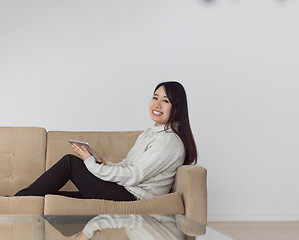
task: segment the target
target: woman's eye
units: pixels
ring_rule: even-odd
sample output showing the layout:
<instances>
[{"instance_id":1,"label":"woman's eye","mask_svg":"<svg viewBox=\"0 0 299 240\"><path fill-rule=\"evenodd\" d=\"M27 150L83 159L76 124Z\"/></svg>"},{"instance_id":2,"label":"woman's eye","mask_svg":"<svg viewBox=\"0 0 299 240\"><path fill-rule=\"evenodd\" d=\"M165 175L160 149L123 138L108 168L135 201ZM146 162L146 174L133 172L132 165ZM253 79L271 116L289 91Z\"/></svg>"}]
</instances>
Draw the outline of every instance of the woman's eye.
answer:
<instances>
[{"instance_id":1,"label":"woman's eye","mask_svg":"<svg viewBox=\"0 0 299 240\"><path fill-rule=\"evenodd\" d=\"M163 100L163 102L169 103L169 101L167 100Z\"/></svg>"},{"instance_id":2,"label":"woman's eye","mask_svg":"<svg viewBox=\"0 0 299 240\"><path fill-rule=\"evenodd\" d=\"M159 99L157 97L153 97L154 101L155 100Z\"/></svg>"}]
</instances>

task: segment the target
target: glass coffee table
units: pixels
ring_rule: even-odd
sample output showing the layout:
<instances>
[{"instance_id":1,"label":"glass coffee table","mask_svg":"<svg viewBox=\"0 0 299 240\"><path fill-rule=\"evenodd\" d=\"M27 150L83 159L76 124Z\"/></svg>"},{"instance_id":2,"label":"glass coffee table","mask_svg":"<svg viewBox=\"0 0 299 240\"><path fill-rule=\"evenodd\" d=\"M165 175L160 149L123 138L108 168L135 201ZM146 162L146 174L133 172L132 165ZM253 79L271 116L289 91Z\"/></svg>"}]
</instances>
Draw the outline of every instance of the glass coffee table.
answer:
<instances>
[{"instance_id":1,"label":"glass coffee table","mask_svg":"<svg viewBox=\"0 0 299 240\"><path fill-rule=\"evenodd\" d=\"M79 216L75 215L71 216L57 215L43 215L39 216L33 215L0 215L0 239L43 240L57 240L76 239L77 234L82 232L91 239L105 240L104 239L114 240L118 239L123 240L140 240L144 239L161 240L232 240L232 238L226 236L216 231L197 222L191 220L182 215L109 215L87 216L83 215Z\"/></svg>"}]
</instances>

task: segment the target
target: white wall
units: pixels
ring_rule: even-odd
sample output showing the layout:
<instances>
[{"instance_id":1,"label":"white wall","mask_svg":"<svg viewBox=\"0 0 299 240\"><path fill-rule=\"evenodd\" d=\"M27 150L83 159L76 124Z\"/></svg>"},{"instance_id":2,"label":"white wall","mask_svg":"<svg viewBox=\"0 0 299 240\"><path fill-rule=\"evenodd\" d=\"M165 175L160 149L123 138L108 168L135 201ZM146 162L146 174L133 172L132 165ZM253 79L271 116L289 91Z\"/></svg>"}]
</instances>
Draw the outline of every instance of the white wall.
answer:
<instances>
[{"instance_id":1,"label":"white wall","mask_svg":"<svg viewBox=\"0 0 299 240\"><path fill-rule=\"evenodd\" d=\"M299 2L295 0L218 0L210 4L202 0L153 0L149 1L135 0L41 0L0 0L0 99L1 109L0 126L41 126L49 130L136 130L148 128L152 123L148 114L148 105L154 86L161 81L174 79L183 83L188 95L191 123L199 150L199 165L208 168L209 220L299 220L299 178L297 172L299 165L298 145L299 141L299 107L299 27Z\"/></svg>"}]
</instances>

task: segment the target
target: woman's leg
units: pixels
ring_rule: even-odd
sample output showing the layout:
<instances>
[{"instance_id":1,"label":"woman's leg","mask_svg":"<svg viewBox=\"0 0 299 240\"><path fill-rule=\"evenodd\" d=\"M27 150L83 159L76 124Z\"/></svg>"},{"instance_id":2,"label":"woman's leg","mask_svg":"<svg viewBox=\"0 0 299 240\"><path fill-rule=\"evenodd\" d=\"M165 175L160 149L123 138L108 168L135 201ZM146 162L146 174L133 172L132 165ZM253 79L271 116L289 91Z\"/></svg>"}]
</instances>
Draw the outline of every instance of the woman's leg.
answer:
<instances>
[{"instance_id":1,"label":"woman's leg","mask_svg":"<svg viewBox=\"0 0 299 240\"><path fill-rule=\"evenodd\" d=\"M44 196L47 194L56 194L58 190L64 186L69 179L69 177L71 170L68 165L67 163L67 159L72 159L71 155L66 155L55 164L48 170L44 173L34 182L27 188L24 189L18 192L15 196Z\"/></svg>"},{"instance_id":2,"label":"woman's leg","mask_svg":"<svg viewBox=\"0 0 299 240\"><path fill-rule=\"evenodd\" d=\"M84 163L81 159L73 155L68 154L70 155L66 155L48 170L43 174L33 183L29 187L22 190L18 192L15 196L44 196L48 194L60 194L66 196L83 198L90 199L103 199L110 200L127 201L136 200L134 196L130 193L123 187L115 183L111 182L104 181L96 177L91 173L89 172ZM79 193L58 192L66 183L69 180L71 180L79 190Z\"/></svg>"}]
</instances>

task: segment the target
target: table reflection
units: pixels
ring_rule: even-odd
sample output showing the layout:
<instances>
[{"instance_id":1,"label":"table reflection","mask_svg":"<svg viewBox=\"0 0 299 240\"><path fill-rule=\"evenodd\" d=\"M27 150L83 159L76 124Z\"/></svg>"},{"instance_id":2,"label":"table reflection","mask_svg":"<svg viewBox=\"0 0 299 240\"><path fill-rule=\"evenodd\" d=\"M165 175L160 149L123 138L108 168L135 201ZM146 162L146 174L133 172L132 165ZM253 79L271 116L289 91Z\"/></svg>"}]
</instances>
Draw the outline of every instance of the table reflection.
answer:
<instances>
[{"instance_id":1,"label":"table reflection","mask_svg":"<svg viewBox=\"0 0 299 240\"><path fill-rule=\"evenodd\" d=\"M197 236L205 234L206 228L205 226L197 222L191 220L182 215L132 215L109 215L87 216L43 216L46 220L45 227L45 239L49 240L70 239L76 239L80 240L85 239L99 240L110 239L135 240L145 239L152 240L156 239L163 240L178 240L193 239Z\"/></svg>"}]
</instances>

